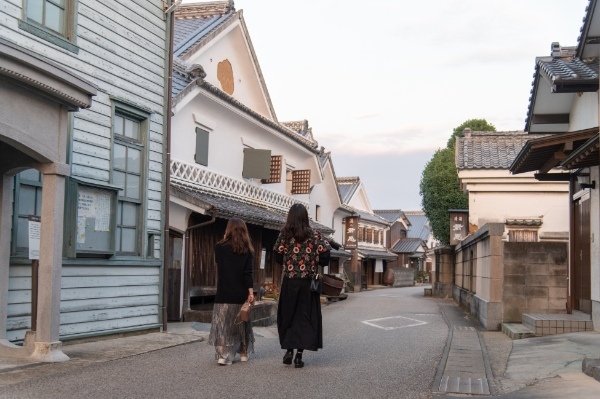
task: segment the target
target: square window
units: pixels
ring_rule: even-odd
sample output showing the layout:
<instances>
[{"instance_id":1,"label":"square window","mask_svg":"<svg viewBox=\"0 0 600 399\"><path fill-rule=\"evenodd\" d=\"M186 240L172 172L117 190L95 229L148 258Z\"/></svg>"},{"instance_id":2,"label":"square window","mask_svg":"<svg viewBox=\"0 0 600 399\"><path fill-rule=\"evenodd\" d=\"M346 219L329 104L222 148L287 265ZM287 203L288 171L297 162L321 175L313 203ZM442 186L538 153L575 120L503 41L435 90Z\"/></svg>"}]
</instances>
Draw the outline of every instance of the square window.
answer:
<instances>
[{"instance_id":1,"label":"square window","mask_svg":"<svg viewBox=\"0 0 600 399\"><path fill-rule=\"evenodd\" d=\"M74 53L78 53L79 49L75 44L76 38L76 5L78 0L23 0L23 18L19 22L19 28Z\"/></svg>"}]
</instances>

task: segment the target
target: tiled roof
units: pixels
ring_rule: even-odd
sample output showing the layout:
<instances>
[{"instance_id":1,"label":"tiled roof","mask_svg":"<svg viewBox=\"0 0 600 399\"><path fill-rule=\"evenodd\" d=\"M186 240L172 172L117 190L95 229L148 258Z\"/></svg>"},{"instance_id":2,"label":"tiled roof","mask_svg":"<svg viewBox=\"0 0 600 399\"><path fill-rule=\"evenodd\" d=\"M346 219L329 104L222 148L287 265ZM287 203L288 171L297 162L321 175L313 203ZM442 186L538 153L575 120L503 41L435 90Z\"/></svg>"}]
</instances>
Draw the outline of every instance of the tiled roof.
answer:
<instances>
[{"instance_id":1,"label":"tiled roof","mask_svg":"<svg viewBox=\"0 0 600 399\"><path fill-rule=\"evenodd\" d=\"M359 254L363 256L364 258L379 259L396 259L398 256L394 253L390 252L386 250L378 250L362 249L358 249Z\"/></svg>"},{"instance_id":2,"label":"tiled roof","mask_svg":"<svg viewBox=\"0 0 600 399\"><path fill-rule=\"evenodd\" d=\"M364 220L381 224L388 226L391 224L389 221L378 215L369 213L369 212L364 211L356 209L354 209L354 211L360 218L360 220Z\"/></svg>"},{"instance_id":3,"label":"tiled roof","mask_svg":"<svg viewBox=\"0 0 600 399\"><path fill-rule=\"evenodd\" d=\"M171 194L176 197L195 205L208 210L213 209L217 210L217 216L225 218L238 217L248 223L261 225L273 229L280 229L285 223L287 216L279 211L245 203L241 201L229 198L224 198L201 192L172 183L171 186ZM310 220L310 223L312 227L317 229L325 234L329 234L333 233L333 229Z\"/></svg>"},{"instance_id":4,"label":"tiled roof","mask_svg":"<svg viewBox=\"0 0 600 399\"><path fill-rule=\"evenodd\" d=\"M344 204L348 204L354 194L358 188L360 184L360 178L356 176L354 177L338 177L337 180L338 187Z\"/></svg>"},{"instance_id":5,"label":"tiled roof","mask_svg":"<svg viewBox=\"0 0 600 399\"><path fill-rule=\"evenodd\" d=\"M219 2L199 3L184 4L179 6L175 12L174 37L174 55L178 57L185 57L185 54L194 49L199 43L236 14L233 1L223 1Z\"/></svg>"},{"instance_id":6,"label":"tiled roof","mask_svg":"<svg viewBox=\"0 0 600 399\"><path fill-rule=\"evenodd\" d=\"M428 226L428 220L425 214L405 214L411 223L411 225L407 233L407 238L417 238L425 241L429 238L430 230Z\"/></svg>"},{"instance_id":7,"label":"tiled roof","mask_svg":"<svg viewBox=\"0 0 600 399\"><path fill-rule=\"evenodd\" d=\"M580 58L587 56L590 52L594 53L595 46L590 46L584 53L585 46L587 45L586 40L590 34L590 31L592 27L595 12L596 8L597 0L589 0L588 4L585 9L586 14L583 19L583 24L580 30L580 34L578 38L578 43L576 55ZM596 40L589 44L598 44Z\"/></svg>"},{"instance_id":8,"label":"tiled roof","mask_svg":"<svg viewBox=\"0 0 600 399\"><path fill-rule=\"evenodd\" d=\"M598 86L599 66L599 61L597 58L583 61L578 59L547 57L538 57L537 62L538 66L552 84L552 92L560 92L563 87L575 85L595 84L596 88Z\"/></svg>"},{"instance_id":9,"label":"tiled roof","mask_svg":"<svg viewBox=\"0 0 600 399\"><path fill-rule=\"evenodd\" d=\"M528 140L545 136L543 135L527 134L521 131L509 132L473 132L466 129L462 137L457 137L455 160L457 169L508 169L517 155Z\"/></svg>"},{"instance_id":10,"label":"tiled roof","mask_svg":"<svg viewBox=\"0 0 600 399\"><path fill-rule=\"evenodd\" d=\"M552 43L550 56L536 57L535 69L530 94L525 127L525 131L532 131L535 104L538 95L545 94L551 94L546 92L538 94L538 89L540 85L540 79L545 79L551 84L551 93L560 93L593 92L598 90L599 62L598 57L587 59L577 58L580 55L582 43L577 47L572 47L562 46L557 42Z\"/></svg>"},{"instance_id":11,"label":"tiled roof","mask_svg":"<svg viewBox=\"0 0 600 399\"><path fill-rule=\"evenodd\" d=\"M402 210L397 209L399 210L374 210L374 213L392 223L396 222L403 214Z\"/></svg>"},{"instance_id":12,"label":"tiled roof","mask_svg":"<svg viewBox=\"0 0 600 399\"><path fill-rule=\"evenodd\" d=\"M312 139L312 129L309 125L307 120L303 120L301 121L294 121L280 122L281 124L303 136Z\"/></svg>"},{"instance_id":13,"label":"tiled roof","mask_svg":"<svg viewBox=\"0 0 600 399\"><path fill-rule=\"evenodd\" d=\"M423 240L419 238L404 238L397 241L391 249L392 252L397 253L413 253L417 251L421 246L423 244Z\"/></svg>"},{"instance_id":14,"label":"tiled roof","mask_svg":"<svg viewBox=\"0 0 600 399\"><path fill-rule=\"evenodd\" d=\"M186 71L187 67L187 64L177 58L173 60L172 88L172 96L175 97L180 93L193 81Z\"/></svg>"}]
</instances>

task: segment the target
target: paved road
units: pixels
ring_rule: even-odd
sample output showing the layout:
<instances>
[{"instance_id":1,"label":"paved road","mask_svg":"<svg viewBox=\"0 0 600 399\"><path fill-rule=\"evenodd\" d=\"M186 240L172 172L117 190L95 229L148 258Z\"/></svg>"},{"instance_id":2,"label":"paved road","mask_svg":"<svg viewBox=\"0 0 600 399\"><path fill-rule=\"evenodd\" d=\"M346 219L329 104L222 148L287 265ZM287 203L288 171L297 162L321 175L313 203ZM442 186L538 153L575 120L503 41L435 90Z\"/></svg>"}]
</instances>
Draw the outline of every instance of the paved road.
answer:
<instances>
[{"instance_id":1,"label":"paved road","mask_svg":"<svg viewBox=\"0 0 600 399\"><path fill-rule=\"evenodd\" d=\"M348 299L323 308L324 326L324 351L305 353L306 368L298 369L280 363L284 352L279 347L274 328L260 329L261 335L256 337L256 354L246 363L237 362L227 367L217 367L213 358L213 348L203 342L184 345L85 367L63 373L4 387L0 391L0 398L165 398L363 398L428 398L432 396L431 388L448 336L448 327L441 313L437 301L423 297L423 287L386 289L350 294Z\"/></svg>"}]
</instances>

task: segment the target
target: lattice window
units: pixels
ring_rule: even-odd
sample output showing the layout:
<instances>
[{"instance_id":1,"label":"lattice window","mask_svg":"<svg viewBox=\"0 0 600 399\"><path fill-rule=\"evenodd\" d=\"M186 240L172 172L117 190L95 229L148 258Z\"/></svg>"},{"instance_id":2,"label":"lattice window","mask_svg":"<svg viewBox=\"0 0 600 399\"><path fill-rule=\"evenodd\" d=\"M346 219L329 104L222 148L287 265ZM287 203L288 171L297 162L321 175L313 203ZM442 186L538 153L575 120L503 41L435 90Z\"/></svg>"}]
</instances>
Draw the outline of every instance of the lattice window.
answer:
<instances>
[{"instance_id":1,"label":"lattice window","mask_svg":"<svg viewBox=\"0 0 600 399\"><path fill-rule=\"evenodd\" d=\"M359 227L358 232L358 241L362 242L363 240L364 242L364 227Z\"/></svg>"},{"instance_id":2,"label":"lattice window","mask_svg":"<svg viewBox=\"0 0 600 399\"><path fill-rule=\"evenodd\" d=\"M373 229L369 228L367 228L366 231L366 241L370 243L374 242L373 241Z\"/></svg>"},{"instance_id":3,"label":"lattice window","mask_svg":"<svg viewBox=\"0 0 600 399\"><path fill-rule=\"evenodd\" d=\"M279 183L281 182L282 166L282 155L276 156L271 156L270 172L270 179L263 179L262 182L264 184Z\"/></svg>"},{"instance_id":4,"label":"lattice window","mask_svg":"<svg viewBox=\"0 0 600 399\"><path fill-rule=\"evenodd\" d=\"M292 172L292 187L291 194L310 194L310 170L297 170Z\"/></svg>"}]
</instances>

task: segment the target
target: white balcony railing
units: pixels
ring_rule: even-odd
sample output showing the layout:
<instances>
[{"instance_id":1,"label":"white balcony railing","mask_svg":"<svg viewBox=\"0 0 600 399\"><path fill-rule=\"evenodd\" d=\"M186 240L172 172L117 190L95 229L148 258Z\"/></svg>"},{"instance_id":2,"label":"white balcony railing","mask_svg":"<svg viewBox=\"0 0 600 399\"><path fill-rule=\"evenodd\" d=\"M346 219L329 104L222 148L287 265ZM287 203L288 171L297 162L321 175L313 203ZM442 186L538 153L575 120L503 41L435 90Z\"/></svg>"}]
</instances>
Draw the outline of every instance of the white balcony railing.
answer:
<instances>
[{"instance_id":1,"label":"white balcony railing","mask_svg":"<svg viewBox=\"0 0 600 399\"><path fill-rule=\"evenodd\" d=\"M308 208L308 203L296 199L288 195L272 191L256 186L250 184L244 181L225 176L209 170L202 168L197 165L175 160L171 160L171 181L178 184L201 192L223 197L235 199L258 206L277 209L287 212L292 205L296 203L300 203Z\"/></svg>"}]
</instances>

